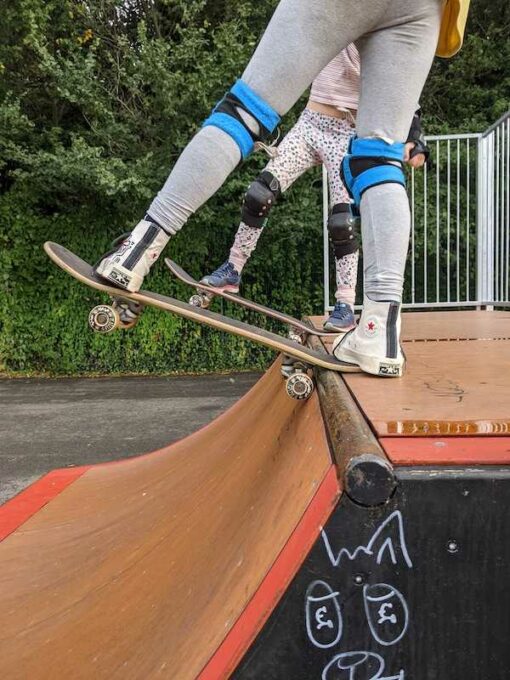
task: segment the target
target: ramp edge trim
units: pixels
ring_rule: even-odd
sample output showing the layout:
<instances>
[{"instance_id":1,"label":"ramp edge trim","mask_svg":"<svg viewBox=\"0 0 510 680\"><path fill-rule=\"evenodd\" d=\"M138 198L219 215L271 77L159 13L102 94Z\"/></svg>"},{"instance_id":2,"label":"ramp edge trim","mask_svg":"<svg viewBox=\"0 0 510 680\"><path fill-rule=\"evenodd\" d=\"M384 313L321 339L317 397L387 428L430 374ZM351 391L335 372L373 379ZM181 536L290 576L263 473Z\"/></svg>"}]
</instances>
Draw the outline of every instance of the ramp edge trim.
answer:
<instances>
[{"instance_id":1,"label":"ramp edge trim","mask_svg":"<svg viewBox=\"0 0 510 680\"><path fill-rule=\"evenodd\" d=\"M46 474L4 504L0 508L0 542L6 538L26 522L52 500L89 470L91 466L81 466L81 467L57 469Z\"/></svg>"},{"instance_id":2,"label":"ramp edge trim","mask_svg":"<svg viewBox=\"0 0 510 680\"><path fill-rule=\"evenodd\" d=\"M320 533L321 529L332 513L340 496L336 465L331 465L300 520L261 583L237 620L199 675L196 680L218 680L228 678L235 669L276 606L299 569Z\"/></svg>"},{"instance_id":3,"label":"ramp edge trim","mask_svg":"<svg viewBox=\"0 0 510 680\"><path fill-rule=\"evenodd\" d=\"M380 441L387 455L395 466L419 466L438 465L442 466L461 465L510 465L510 436L498 436L487 437L481 436L447 436L443 438L429 437L382 437Z\"/></svg>"}]
</instances>

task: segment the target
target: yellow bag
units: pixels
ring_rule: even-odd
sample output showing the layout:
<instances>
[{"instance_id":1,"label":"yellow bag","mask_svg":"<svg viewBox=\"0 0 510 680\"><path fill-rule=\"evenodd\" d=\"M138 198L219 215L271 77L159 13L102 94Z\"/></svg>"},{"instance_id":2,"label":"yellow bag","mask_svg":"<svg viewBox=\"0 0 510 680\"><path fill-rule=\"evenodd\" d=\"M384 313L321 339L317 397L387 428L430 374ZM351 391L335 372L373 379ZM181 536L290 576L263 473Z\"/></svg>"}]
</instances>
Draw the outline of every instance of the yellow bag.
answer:
<instances>
[{"instance_id":1,"label":"yellow bag","mask_svg":"<svg viewBox=\"0 0 510 680\"><path fill-rule=\"evenodd\" d=\"M465 28L469 9L470 0L446 0L443 13L436 55L442 57L451 57L459 51L462 45Z\"/></svg>"}]
</instances>

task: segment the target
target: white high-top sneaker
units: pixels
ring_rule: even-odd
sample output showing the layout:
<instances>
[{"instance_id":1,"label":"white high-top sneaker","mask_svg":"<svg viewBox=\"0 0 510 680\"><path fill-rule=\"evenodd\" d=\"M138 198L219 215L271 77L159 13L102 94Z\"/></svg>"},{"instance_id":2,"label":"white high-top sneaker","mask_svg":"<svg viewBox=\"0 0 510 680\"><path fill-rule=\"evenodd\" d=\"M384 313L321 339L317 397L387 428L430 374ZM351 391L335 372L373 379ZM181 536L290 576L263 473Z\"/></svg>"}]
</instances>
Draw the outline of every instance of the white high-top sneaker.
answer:
<instances>
[{"instance_id":1,"label":"white high-top sneaker","mask_svg":"<svg viewBox=\"0 0 510 680\"><path fill-rule=\"evenodd\" d=\"M141 288L144 278L148 274L150 267L154 264L169 241L170 236L147 216L138 223L134 229L116 248L113 252L107 253L96 267L96 273L103 278L113 283L118 287L135 293Z\"/></svg>"},{"instance_id":2,"label":"white high-top sneaker","mask_svg":"<svg viewBox=\"0 0 510 680\"><path fill-rule=\"evenodd\" d=\"M339 360L357 364L364 372L384 377L398 377L403 375L405 359L400 346L400 304L396 302L379 302L371 300L365 296L362 314L357 327L345 335L337 338L333 345L333 354Z\"/></svg>"}]
</instances>

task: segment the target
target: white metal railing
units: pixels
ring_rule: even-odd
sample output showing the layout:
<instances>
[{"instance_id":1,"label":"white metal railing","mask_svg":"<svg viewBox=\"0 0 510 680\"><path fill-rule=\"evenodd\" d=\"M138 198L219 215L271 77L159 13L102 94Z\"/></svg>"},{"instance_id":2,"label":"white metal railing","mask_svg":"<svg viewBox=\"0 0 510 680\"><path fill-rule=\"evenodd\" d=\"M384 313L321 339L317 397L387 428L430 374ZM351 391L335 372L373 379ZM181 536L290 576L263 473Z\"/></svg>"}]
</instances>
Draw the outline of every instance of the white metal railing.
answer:
<instances>
[{"instance_id":1,"label":"white metal railing","mask_svg":"<svg viewBox=\"0 0 510 680\"><path fill-rule=\"evenodd\" d=\"M478 297L489 302L509 302L509 292L510 225L509 221L510 189L510 111L480 136L479 144L479 160L478 174L479 180L478 203L479 225Z\"/></svg>"},{"instance_id":2,"label":"white metal railing","mask_svg":"<svg viewBox=\"0 0 510 680\"><path fill-rule=\"evenodd\" d=\"M510 112L507 113L484 133L429 136L424 138L431 150L429 165L422 169L409 171L408 184L411 207L411 234L404 295L404 307L457 307L484 306L509 303L510 248ZM326 310L330 310L334 268L330 266L330 248L327 229L328 207L327 173L323 168L324 305Z\"/></svg>"}]
</instances>

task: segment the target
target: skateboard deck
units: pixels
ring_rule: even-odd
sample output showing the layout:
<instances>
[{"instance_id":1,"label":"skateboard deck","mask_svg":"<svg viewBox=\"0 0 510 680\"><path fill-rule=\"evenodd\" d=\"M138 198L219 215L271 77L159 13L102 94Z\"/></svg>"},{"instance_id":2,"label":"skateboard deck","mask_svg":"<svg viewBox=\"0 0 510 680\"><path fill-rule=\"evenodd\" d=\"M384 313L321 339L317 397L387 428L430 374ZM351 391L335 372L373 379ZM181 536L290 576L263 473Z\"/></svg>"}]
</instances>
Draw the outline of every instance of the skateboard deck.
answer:
<instances>
[{"instance_id":1,"label":"skateboard deck","mask_svg":"<svg viewBox=\"0 0 510 680\"><path fill-rule=\"evenodd\" d=\"M47 241L44 245L45 252L56 265L85 285L107 294L113 298L121 298L157 308L191 320L247 339L292 356L306 364L339 372L361 372L357 366L340 361L325 352L316 351L284 337L257 327L183 302L151 291L141 290L136 293L131 293L112 286L96 275L91 265L61 245Z\"/></svg>"},{"instance_id":2,"label":"skateboard deck","mask_svg":"<svg viewBox=\"0 0 510 680\"><path fill-rule=\"evenodd\" d=\"M169 258L165 258L164 262L167 267L179 280L196 289L205 293L210 293L214 296L219 296L227 300L281 322L287 324L292 332L298 331L306 335L325 336L332 336L332 331L320 330L312 327L302 321L282 312L278 311L245 298L239 295L226 291L221 291L214 287L200 282L195 279L178 264Z\"/></svg>"}]
</instances>

